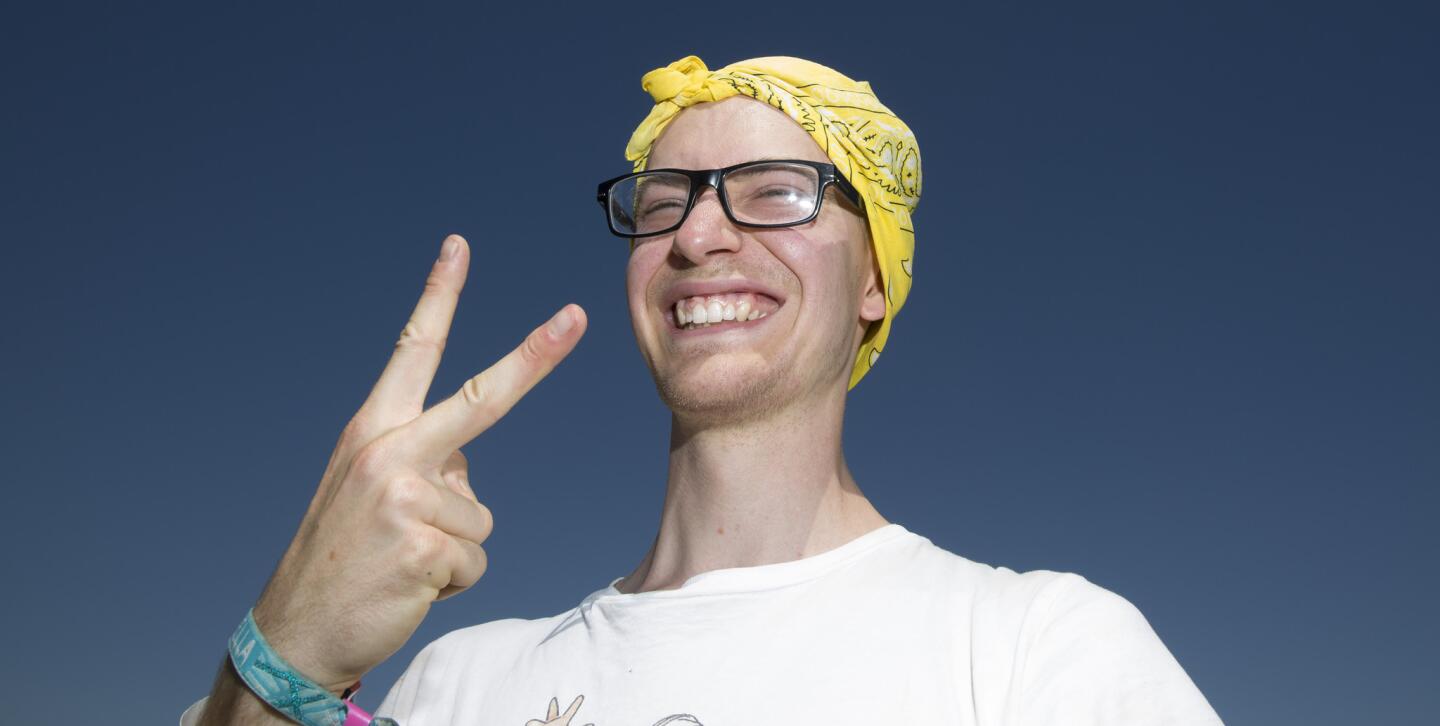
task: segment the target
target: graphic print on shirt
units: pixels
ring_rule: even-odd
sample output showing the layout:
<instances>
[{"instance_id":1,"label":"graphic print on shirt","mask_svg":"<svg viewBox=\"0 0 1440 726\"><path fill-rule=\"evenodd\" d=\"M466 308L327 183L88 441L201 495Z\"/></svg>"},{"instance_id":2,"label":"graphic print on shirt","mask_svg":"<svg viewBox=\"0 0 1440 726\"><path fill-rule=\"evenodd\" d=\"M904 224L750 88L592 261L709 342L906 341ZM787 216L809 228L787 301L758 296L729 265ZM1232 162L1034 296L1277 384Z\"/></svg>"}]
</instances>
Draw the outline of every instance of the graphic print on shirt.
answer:
<instances>
[{"instance_id":1,"label":"graphic print on shirt","mask_svg":"<svg viewBox=\"0 0 1440 726\"><path fill-rule=\"evenodd\" d=\"M585 697L581 693L567 708L563 714L559 711L558 699L553 696L549 704L545 720L533 719L526 722L525 726L572 726L572 721ZM652 726L704 726L695 716L688 714L672 714L661 719ZM583 726L596 726L592 722Z\"/></svg>"}]
</instances>

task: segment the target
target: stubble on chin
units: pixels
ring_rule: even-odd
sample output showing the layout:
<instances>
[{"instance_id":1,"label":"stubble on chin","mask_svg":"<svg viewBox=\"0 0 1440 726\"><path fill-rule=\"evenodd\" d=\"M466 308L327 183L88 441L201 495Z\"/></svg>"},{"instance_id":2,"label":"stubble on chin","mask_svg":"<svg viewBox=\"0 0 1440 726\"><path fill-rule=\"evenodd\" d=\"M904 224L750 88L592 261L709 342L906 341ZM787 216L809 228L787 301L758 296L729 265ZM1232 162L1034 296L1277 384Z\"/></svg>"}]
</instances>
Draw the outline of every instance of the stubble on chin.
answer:
<instances>
[{"instance_id":1,"label":"stubble on chin","mask_svg":"<svg viewBox=\"0 0 1440 726\"><path fill-rule=\"evenodd\" d=\"M680 374L665 375L658 373L654 377L660 398L676 417L688 423L702 424L739 423L749 420L764 419L781 409L780 383L774 375L744 375L707 378L695 371L686 371Z\"/></svg>"}]
</instances>

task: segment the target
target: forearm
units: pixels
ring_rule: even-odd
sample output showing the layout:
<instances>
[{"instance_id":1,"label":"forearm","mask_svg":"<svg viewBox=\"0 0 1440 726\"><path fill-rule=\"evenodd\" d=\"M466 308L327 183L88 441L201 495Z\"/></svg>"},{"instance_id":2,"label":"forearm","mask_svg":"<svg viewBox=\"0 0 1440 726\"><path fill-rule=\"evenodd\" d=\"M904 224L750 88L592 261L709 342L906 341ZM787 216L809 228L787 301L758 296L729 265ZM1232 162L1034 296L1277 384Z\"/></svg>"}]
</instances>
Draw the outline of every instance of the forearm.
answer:
<instances>
[{"instance_id":1,"label":"forearm","mask_svg":"<svg viewBox=\"0 0 1440 726\"><path fill-rule=\"evenodd\" d=\"M200 718L199 726L290 726L294 723L262 701L244 684L235 672L227 655L223 660Z\"/></svg>"}]
</instances>

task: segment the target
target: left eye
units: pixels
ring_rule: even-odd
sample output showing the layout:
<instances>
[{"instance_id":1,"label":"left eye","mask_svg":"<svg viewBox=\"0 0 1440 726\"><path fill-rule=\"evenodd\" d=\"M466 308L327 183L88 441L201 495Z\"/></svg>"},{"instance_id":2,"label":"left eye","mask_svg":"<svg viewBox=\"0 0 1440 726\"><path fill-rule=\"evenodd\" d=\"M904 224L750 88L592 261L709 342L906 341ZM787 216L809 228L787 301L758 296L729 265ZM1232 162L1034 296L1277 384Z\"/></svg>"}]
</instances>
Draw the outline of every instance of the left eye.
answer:
<instances>
[{"instance_id":1,"label":"left eye","mask_svg":"<svg viewBox=\"0 0 1440 726\"><path fill-rule=\"evenodd\" d=\"M759 197L778 198L792 198L800 195L800 190L792 187L769 187L759 191L755 196Z\"/></svg>"}]
</instances>

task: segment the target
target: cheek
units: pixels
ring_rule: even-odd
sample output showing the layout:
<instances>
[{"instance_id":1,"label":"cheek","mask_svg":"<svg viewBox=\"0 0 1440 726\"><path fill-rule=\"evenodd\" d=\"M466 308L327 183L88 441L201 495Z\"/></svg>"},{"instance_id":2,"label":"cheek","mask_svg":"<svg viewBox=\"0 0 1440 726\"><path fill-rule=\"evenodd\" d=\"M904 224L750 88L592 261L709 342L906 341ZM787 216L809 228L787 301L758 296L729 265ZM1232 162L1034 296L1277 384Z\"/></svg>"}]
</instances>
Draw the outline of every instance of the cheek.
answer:
<instances>
[{"instance_id":1,"label":"cheek","mask_svg":"<svg viewBox=\"0 0 1440 726\"><path fill-rule=\"evenodd\" d=\"M853 243L845 238L841 230L821 230L808 227L764 231L760 234L766 247L793 275L804 298L821 309L834 309L843 292L847 289L847 281L852 274L853 256L850 252ZM815 315L819 310L811 310L805 314Z\"/></svg>"},{"instance_id":2,"label":"cheek","mask_svg":"<svg viewBox=\"0 0 1440 726\"><path fill-rule=\"evenodd\" d=\"M646 305L650 285L659 266L663 264L664 256L657 252L662 252L655 244L642 244L632 251L628 259L626 269L626 290L627 298L633 311Z\"/></svg>"}]
</instances>

